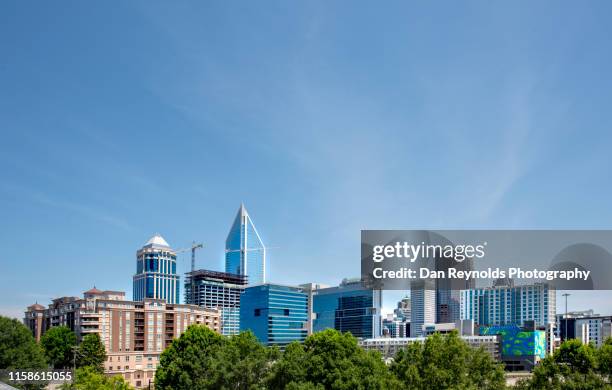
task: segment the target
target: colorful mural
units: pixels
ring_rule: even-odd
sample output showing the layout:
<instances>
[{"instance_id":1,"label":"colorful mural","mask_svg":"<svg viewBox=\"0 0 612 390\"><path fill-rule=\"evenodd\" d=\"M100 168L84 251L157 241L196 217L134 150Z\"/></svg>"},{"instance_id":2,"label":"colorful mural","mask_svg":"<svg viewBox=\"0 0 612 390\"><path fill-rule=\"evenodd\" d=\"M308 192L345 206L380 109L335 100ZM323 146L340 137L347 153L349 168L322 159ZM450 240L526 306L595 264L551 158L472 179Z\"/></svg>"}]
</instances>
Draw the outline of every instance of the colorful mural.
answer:
<instances>
[{"instance_id":1,"label":"colorful mural","mask_svg":"<svg viewBox=\"0 0 612 390\"><path fill-rule=\"evenodd\" d=\"M503 326L480 327L480 335L502 335L502 356L538 356L543 359L546 352L546 341L545 332L540 330L532 331L524 331L519 327L513 325Z\"/></svg>"}]
</instances>

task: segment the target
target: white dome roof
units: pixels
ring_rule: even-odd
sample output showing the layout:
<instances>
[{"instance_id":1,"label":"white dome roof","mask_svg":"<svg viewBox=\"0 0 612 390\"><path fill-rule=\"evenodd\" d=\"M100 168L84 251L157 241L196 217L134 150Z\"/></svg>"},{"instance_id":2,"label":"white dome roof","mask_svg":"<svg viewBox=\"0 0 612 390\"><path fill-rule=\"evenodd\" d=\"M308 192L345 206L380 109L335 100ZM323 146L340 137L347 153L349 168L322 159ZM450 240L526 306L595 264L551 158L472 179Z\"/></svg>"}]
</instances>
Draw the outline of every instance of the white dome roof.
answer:
<instances>
[{"instance_id":1,"label":"white dome roof","mask_svg":"<svg viewBox=\"0 0 612 390\"><path fill-rule=\"evenodd\" d=\"M149 239L145 245L145 246L150 245L162 246L169 247L169 245L166 241L161 235L157 234L154 235L154 236Z\"/></svg>"}]
</instances>

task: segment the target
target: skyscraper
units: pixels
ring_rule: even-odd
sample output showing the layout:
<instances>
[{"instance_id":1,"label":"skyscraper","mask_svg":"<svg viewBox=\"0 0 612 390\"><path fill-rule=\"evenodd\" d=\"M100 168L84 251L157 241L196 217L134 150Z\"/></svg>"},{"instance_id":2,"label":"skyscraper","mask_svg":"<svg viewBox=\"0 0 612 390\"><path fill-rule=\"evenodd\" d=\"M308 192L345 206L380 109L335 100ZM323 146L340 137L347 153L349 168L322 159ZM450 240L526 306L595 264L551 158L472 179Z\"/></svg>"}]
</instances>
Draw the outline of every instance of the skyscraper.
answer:
<instances>
[{"instance_id":1,"label":"skyscraper","mask_svg":"<svg viewBox=\"0 0 612 390\"><path fill-rule=\"evenodd\" d=\"M423 279L421 280L411 281L411 314L410 337L419 337L424 335L423 329L423 325L428 324L432 324L436 322L436 297L435 282L427 279Z\"/></svg>"},{"instance_id":2,"label":"skyscraper","mask_svg":"<svg viewBox=\"0 0 612 390\"><path fill-rule=\"evenodd\" d=\"M226 240L226 245L225 272L235 274L246 275L250 285L266 283L266 249L243 203L241 205Z\"/></svg>"},{"instance_id":3,"label":"skyscraper","mask_svg":"<svg viewBox=\"0 0 612 390\"><path fill-rule=\"evenodd\" d=\"M526 321L533 321L536 327L546 327L554 325L556 312L556 290L546 283L534 283L536 284L518 286L499 284L495 287L479 288L460 291L461 303L461 319L471 319L480 325L486 326L509 325L525 326Z\"/></svg>"},{"instance_id":4,"label":"skyscraper","mask_svg":"<svg viewBox=\"0 0 612 390\"><path fill-rule=\"evenodd\" d=\"M267 345L277 345L281 347L295 341L302 342L307 337L308 305L308 295L300 288L275 284L262 284L255 286L247 287L242 295L240 305L240 331L251 330L260 341Z\"/></svg>"},{"instance_id":5,"label":"skyscraper","mask_svg":"<svg viewBox=\"0 0 612 390\"><path fill-rule=\"evenodd\" d=\"M247 276L208 270L199 270L188 273L185 283L185 302L188 304L194 304L209 309L215 309L219 310L221 317L221 333L224 335L233 335L239 333L240 315L240 299L247 282ZM193 295L191 294L192 282L193 282L195 290Z\"/></svg>"},{"instance_id":6,"label":"skyscraper","mask_svg":"<svg viewBox=\"0 0 612 390\"><path fill-rule=\"evenodd\" d=\"M312 300L313 298L312 308L314 315L312 327L312 332L318 332L328 328L336 329L342 332L350 332L357 338L372 338L381 336L381 318L382 294L380 290L373 290L363 287L359 279L344 279L340 285L336 287L321 288L313 291Z\"/></svg>"},{"instance_id":7,"label":"skyscraper","mask_svg":"<svg viewBox=\"0 0 612 390\"><path fill-rule=\"evenodd\" d=\"M134 301L141 301L147 298L162 299L171 304L178 304L180 301L179 291L180 287L179 280L180 276L176 273L176 253L168 244L161 235L155 234L137 253L137 271L133 278L133 297Z\"/></svg>"}]
</instances>

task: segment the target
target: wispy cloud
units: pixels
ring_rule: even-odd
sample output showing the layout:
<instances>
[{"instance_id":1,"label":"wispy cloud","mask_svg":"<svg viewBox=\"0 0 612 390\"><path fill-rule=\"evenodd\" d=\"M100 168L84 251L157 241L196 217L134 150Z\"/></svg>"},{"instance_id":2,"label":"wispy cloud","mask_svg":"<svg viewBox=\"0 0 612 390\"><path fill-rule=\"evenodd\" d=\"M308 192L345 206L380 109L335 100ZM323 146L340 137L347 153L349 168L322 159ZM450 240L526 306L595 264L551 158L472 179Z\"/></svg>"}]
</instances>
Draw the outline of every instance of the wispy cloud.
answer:
<instances>
[{"instance_id":1,"label":"wispy cloud","mask_svg":"<svg viewBox=\"0 0 612 390\"><path fill-rule=\"evenodd\" d=\"M115 216L104 210L97 208L94 206L73 202L57 200L40 191L33 189L6 182L3 182L0 186L6 192L22 199L26 199L34 203L44 206L72 212L78 215L122 229L126 231L130 231L134 230L133 226L121 217Z\"/></svg>"}]
</instances>

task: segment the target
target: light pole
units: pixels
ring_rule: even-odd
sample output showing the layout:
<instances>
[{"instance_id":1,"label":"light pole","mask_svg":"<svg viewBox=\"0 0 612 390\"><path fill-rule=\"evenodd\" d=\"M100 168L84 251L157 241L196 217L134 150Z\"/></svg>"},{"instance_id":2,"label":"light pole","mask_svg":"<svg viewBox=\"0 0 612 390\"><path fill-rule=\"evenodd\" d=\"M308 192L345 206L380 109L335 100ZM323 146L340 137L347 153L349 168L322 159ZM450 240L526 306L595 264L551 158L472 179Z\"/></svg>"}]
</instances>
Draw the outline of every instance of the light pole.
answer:
<instances>
[{"instance_id":1,"label":"light pole","mask_svg":"<svg viewBox=\"0 0 612 390\"><path fill-rule=\"evenodd\" d=\"M572 295L568 293L565 293L561 295L564 297L565 297L565 339L569 338L568 337L567 329L568 315L568 303L567 305L568 300L568 296Z\"/></svg>"}]
</instances>

